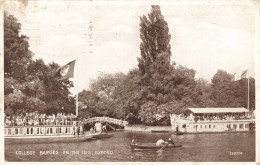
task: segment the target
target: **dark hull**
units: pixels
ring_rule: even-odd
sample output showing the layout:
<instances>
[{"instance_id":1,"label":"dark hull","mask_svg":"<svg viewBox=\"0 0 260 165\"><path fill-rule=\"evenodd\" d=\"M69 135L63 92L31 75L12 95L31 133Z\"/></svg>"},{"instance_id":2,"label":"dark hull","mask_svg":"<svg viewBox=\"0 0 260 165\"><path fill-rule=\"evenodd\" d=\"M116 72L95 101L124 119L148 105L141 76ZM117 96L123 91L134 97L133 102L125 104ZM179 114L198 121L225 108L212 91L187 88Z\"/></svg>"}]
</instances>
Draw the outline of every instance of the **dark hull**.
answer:
<instances>
[{"instance_id":1,"label":"dark hull","mask_svg":"<svg viewBox=\"0 0 260 165\"><path fill-rule=\"evenodd\" d=\"M94 134L90 135L92 136L92 139L98 139L109 138L115 135L113 134L102 133L100 134Z\"/></svg>"},{"instance_id":2,"label":"dark hull","mask_svg":"<svg viewBox=\"0 0 260 165\"><path fill-rule=\"evenodd\" d=\"M175 132L172 134L179 135L183 135L185 133L181 132Z\"/></svg>"},{"instance_id":3,"label":"dark hull","mask_svg":"<svg viewBox=\"0 0 260 165\"><path fill-rule=\"evenodd\" d=\"M164 130L151 130L152 133L168 133L170 131Z\"/></svg>"},{"instance_id":4,"label":"dark hull","mask_svg":"<svg viewBox=\"0 0 260 165\"><path fill-rule=\"evenodd\" d=\"M134 143L136 144L131 144L131 148L134 149L144 149L155 150L160 149L163 147L161 146L156 146L156 144L154 143L142 143L138 144L140 143ZM171 148L182 147L182 145L175 145L173 146L167 146L162 148Z\"/></svg>"}]
</instances>

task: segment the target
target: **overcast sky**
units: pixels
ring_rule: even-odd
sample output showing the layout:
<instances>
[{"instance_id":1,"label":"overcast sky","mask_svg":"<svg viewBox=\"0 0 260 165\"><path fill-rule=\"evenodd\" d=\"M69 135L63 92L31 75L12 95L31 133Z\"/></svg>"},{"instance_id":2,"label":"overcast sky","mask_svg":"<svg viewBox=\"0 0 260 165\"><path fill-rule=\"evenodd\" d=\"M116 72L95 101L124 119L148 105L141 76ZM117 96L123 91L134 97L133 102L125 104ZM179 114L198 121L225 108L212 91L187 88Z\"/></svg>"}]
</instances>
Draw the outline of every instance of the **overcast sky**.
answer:
<instances>
[{"instance_id":1,"label":"overcast sky","mask_svg":"<svg viewBox=\"0 0 260 165\"><path fill-rule=\"evenodd\" d=\"M88 89L90 80L95 79L99 71L107 73L121 72L126 73L137 66L137 59L140 55L139 16L146 15L150 12L150 4L130 5L132 4L103 5L99 4L95 5L88 3L68 1L51 3L38 3L34 1L29 3L24 8L18 5L9 4L7 10L16 17L22 25L21 33L27 35L30 39L30 50L35 54L34 58L41 58L47 63L54 61L60 65L64 65L74 59L78 58L78 76L79 92L83 89ZM250 75L254 78L255 33L255 7L246 5L195 5L175 4L165 5L161 4L161 10L169 27L172 38L171 41L172 56L171 60L196 70L196 78L203 78L209 81L218 69L222 69L230 73L234 73L249 69ZM72 89L73 94L77 89Z\"/></svg>"}]
</instances>

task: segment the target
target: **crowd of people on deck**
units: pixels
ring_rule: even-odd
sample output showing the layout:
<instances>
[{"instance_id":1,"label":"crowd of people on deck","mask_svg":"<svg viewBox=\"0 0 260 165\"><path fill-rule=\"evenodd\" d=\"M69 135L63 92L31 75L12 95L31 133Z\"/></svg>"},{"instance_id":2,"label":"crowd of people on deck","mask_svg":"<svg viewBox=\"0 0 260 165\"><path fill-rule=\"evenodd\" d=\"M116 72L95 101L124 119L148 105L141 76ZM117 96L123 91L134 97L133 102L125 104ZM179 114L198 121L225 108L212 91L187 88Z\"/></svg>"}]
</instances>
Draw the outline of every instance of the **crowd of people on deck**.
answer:
<instances>
[{"instance_id":1,"label":"crowd of people on deck","mask_svg":"<svg viewBox=\"0 0 260 165\"><path fill-rule=\"evenodd\" d=\"M231 114L229 115L206 115L198 116L194 116L194 120L197 121L195 120L200 121L205 121L220 120L239 120L246 119L248 118L244 115L242 114L238 115L240 114Z\"/></svg>"},{"instance_id":2,"label":"crowd of people on deck","mask_svg":"<svg viewBox=\"0 0 260 165\"><path fill-rule=\"evenodd\" d=\"M248 117L244 114L218 114L214 115L210 114L208 115L204 114L202 115L195 115L197 116L189 115L191 116L180 115L181 120L182 119L185 119L193 121L206 121L223 120L238 120L249 119L249 117Z\"/></svg>"},{"instance_id":3,"label":"crowd of people on deck","mask_svg":"<svg viewBox=\"0 0 260 165\"><path fill-rule=\"evenodd\" d=\"M30 126L49 125L73 125L73 121L74 121L76 117L77 116L71 113L66 114L64 113L60 113L49 115L48 115L41 113L35 112L31 112L33 113L27 113L14 116L14 115L9 116L5 115L4 122L5 120L5 126Z\"/></svg>"}]
</instances>

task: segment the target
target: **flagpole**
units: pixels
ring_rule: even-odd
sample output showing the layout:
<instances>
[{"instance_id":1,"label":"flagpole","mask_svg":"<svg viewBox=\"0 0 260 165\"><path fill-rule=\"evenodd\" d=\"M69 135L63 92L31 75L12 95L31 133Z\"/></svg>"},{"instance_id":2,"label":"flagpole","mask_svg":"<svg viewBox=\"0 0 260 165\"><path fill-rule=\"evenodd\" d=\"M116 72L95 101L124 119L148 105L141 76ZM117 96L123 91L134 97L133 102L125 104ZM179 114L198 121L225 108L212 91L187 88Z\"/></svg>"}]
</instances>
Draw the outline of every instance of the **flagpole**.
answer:
<instances>
[{"instance_id":1,"label":"flagpole","mask_svg":"<svg viewBox=\"0 0 260 165\"><path fill-rule=\"evenodd\" d=\"M78 116L78 64L79 66L78 56L76 60L77 62L77 75L76 78L77 76L76 80L77 78L76 82L77 80L76 89L76 116Z\"/></svg>"},{"instance_id":2,"label":"flagpole","mask_svg":"<svg viewBox=\"0 0 260 165\"><path fill-rule=\"evenodd\" d=\"M249 91L249 75L248 77L248 96L247 107L248 111L250 111L249 106L249 96L250 98Z\"/></svg>"}]
</instances>

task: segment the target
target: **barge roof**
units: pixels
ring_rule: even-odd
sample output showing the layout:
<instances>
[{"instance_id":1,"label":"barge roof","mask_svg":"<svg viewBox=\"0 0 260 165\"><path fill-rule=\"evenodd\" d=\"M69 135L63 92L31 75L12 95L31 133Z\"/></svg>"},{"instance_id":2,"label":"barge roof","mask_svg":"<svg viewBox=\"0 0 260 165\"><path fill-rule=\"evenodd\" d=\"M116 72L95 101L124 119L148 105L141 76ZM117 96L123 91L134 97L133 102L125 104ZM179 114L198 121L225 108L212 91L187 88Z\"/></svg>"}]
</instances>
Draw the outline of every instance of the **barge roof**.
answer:
<instances>
[{"instance_id":1,"label":"barge roof","mask_svg":"<svg viewBox=\"0 0 260 165\"><path fill-rule=\"evenodd\" d=\"M187 108L194 113L237 113L248 112L250 111L244 108Z\"/></svg>"}]
</instances>

